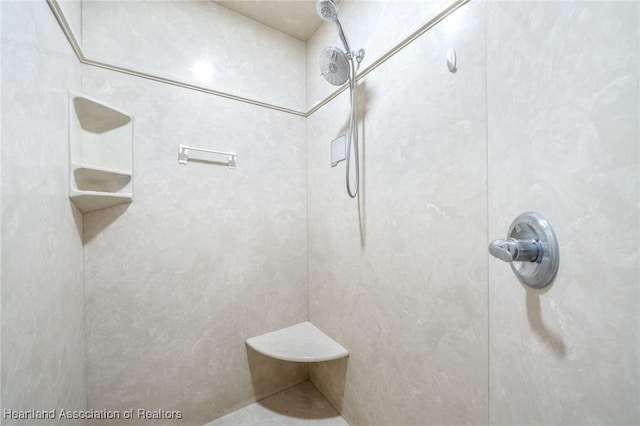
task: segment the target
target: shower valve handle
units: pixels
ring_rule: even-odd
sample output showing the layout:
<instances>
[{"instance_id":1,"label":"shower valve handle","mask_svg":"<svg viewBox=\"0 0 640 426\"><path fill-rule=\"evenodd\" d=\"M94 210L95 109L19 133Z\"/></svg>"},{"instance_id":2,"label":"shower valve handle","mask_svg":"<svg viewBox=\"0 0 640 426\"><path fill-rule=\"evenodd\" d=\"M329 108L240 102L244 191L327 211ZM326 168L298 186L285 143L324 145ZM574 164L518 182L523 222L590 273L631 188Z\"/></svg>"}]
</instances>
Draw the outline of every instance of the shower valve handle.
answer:
<instances>
[{"instance_id":1,"label":"shower valve handle","mask_svg":"<svg viewBox=\"0 0 640 426\"><path fill-rule=\"evenodd\" d=\"M552 227L540 213L530 211L521 214L513 221L507 233L507 239L501 239L493 240L489 245L489 251L491 255L503 261L508 263L520 282L532 288L540 289L546 287L553 281L558 269L559 261L559 249L558 242Z\"/></svg>"},{"instance_id":2,"label":"shower valve handle","mask_svg":"<svg viewBox=\"0 0 640 426\"><path fill-rule=\"evenodd\" d=\"M506 240L498 239L491 242L489 246L490 254L499 259L509 263L517 261L534 262L538 259L542 249L540 242L535 240L521 240L513 238L510 238Z\"/></svg>"}]
</instances>

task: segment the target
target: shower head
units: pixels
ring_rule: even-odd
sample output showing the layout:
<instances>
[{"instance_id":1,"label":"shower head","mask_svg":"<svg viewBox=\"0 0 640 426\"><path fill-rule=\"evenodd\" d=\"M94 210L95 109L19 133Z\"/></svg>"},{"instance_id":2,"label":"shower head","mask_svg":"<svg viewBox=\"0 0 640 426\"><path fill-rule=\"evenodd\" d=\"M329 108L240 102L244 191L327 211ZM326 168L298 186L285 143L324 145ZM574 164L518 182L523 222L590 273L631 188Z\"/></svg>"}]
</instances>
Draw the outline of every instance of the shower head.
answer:
<instances>
[{"instance_id":1,"label":"shower head","mask_svg":"<svg viewBox=\"0 0 640 426\"><path fill-rule=\"evenodd\" d=\"M351 51L350 47L343 30L340 22L338 18L338 7L334 0L317 0L316 5L316 9L318 14L323 20L333 22L337 25L338 33L340 38L343 43L346 52L350 53Z\"/></svg>"},{"instance_id":2,"label":"shower head","mask_svg":"<svg viewBox=\"0 0 640 426\"><path fill-rule=\"evenodd\" d=\"M329 83L336 86L341 86L349 79L350 65L346 55L342 50L336 47L331 46L326 48L321 52L319 61L321 74Z\"/></svg>"},{"instance_id":3,"label":"shower head","mask_svg":"<svg viewBox=\"0 0 640 426\"><path fill-rule=\"evenodd\" d=\"M318 14L323 20L328 21L336 21L338 16L338 9L337 5L334 0L317 0L316 5L316 9Z\"/></svg>"}]
</instances>

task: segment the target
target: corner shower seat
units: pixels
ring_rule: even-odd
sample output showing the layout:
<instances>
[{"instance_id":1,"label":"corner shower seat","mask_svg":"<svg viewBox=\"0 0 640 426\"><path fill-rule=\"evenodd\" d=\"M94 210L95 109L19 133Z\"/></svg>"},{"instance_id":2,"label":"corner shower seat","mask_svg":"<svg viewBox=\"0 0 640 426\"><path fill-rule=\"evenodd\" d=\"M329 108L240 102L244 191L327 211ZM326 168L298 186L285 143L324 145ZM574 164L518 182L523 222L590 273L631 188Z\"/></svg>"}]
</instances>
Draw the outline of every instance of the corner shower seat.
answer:
<instances>
[{"instance_id":1,"label":"corner shower seat","mask_svg":"<svg viewBox=\"0 0 640 426\"><path fill-rule=\"evenodd\" d=\"M343 347L309 322L304 322L292 326L247 339L246 344L256 351L264 355L281 360L297 362L317 362L334 360L349 356L348 350Z\"/></svg>"}]
</instances>

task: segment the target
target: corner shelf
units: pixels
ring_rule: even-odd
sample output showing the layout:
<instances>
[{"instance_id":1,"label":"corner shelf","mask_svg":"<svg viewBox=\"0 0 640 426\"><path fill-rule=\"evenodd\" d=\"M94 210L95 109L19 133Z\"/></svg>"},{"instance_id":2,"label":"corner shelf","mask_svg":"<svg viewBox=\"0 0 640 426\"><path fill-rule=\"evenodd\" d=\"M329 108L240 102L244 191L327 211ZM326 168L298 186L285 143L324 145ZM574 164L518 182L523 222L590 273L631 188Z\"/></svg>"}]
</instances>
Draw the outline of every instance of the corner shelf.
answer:
<instances>
[{"instance_id":1,"label":"corner shelf","mask_svg":"<svg viewBox=\"0 0 640 426\"><path fill-rule=\"evenodd\" d=\"M247 339L246 344L258 352L276 359L297 362L316 362L334 360L347 357L350 352L309 322L304 322L286 328Z\"/></svg>"},{"instance_id":2,"label":"corner shelf","mask_svg":"<svg viewBox=\"0 0 640 426\"><path fill-rule=\"evenodd\" d=\"M70 196L74 203L81 211L86 212L92 211L117 205L130 202L132 199L132 193L127 191L119 192L128 186L131 180L132 176L131 172L72 163L71 169L73 174L72 178L75 182L75 187L70 188Z\"/></svg>"},{"instance_id":3,"label":"corner shelf","mask_svg":"<svg viewBox=\"0 0 640 426\"><path fill-rule=\"evenodd\" d=\"M131 202L133 198L132 168L133 152L132 117L110 106L81 94L69 91L70 111L69 152L70 198L83 213Z\"/></svg>"}]
</instances>

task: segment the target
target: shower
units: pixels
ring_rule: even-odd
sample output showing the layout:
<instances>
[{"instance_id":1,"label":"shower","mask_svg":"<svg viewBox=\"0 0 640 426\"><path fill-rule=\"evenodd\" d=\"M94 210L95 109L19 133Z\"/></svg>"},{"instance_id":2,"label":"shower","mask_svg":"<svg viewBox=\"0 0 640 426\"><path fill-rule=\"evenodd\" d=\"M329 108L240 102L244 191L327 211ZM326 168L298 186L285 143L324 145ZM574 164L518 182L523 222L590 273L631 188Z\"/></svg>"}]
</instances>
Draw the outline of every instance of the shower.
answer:
<instances>
[{"instance_id":1,"label":"shower","mask_svg":"<svg viewBox=\"0 0 640 426\"><path fill-rule=\"evenodd\" d=\"M355 115L356 72L359 65L365 56L365 50L352 51L347 40L338 17L338 7L334 0L318 0L316 4L317 13L324 20L336 23L339 36L344 46L344 51L334 46L330 46L321 51L319 62L321 75L332 85L340 86L348 81L350 92L350 108L349 129L347 137L346 158L346 188L350 197L354 198L358 195L359 181L359 157L357 125ZM353 144L353 148L355 167L355 183L353 189L350 181L351 149Z\"/></svg>"}]
</instances>

